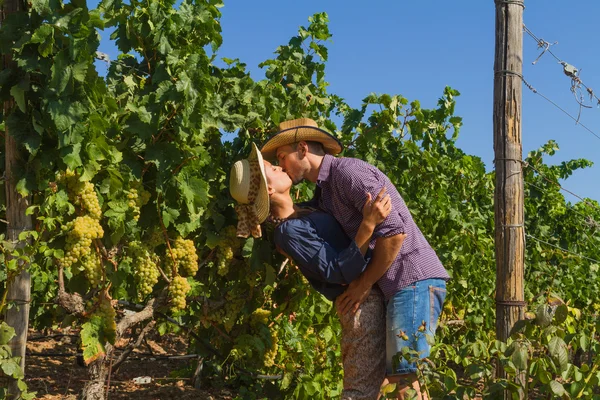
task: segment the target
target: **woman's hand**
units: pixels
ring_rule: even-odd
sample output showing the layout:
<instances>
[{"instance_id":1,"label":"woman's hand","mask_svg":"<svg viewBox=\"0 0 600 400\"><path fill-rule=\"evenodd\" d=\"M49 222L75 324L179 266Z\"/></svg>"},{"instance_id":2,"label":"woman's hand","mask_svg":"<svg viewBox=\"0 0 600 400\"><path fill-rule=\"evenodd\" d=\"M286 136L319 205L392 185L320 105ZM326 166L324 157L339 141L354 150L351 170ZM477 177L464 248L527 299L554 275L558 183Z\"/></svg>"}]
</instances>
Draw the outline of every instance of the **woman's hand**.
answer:
<instances>
[{"instance_id":1,"label":"woman's hand","mask_svg":"<svg viewBox=\"0 0 600 400\"><path fill-rule=\"evenodd\" d=\"M385 193L386 191L386 187L384 186L376 197L372 202L372 197L370 193L367 193L367 199L362 211L363 217L363 221L373 228L385 220L385 219L390 213L392 209L392 205L390 195Z\"/></svg>"}]
</instances>

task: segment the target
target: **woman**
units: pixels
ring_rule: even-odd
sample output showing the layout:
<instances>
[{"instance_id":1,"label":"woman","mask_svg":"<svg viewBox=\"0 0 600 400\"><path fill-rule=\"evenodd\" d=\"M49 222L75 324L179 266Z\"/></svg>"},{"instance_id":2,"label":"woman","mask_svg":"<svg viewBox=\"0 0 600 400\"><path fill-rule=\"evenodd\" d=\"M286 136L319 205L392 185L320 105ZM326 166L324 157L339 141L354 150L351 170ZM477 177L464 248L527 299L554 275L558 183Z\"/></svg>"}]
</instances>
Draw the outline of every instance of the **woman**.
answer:
<instances>
[{"instance_id":1,"label":"woman","mask_svg":"<svg viewBox=\"0 0 600 400\"><path fill-rule=\"evenodd\" d=\"M251 234L257 238L262 234L260 224L266 220L275 224L275 243L282 252L294 260L312 286L330 300L334 301L345 290L344 286L359 276L366 267L369 255L368 246L375 228L391 211L389 196L382 191L373 202L366 193L362 223L354 240L349 239L333 216L320 211L309 211L294 205L289 192L293 182L282 169L263 160L258 148L253 143L250 157L235 163L232 168L230 182L231 195L237 202L236 211L238 215L238 236L247 237ZM344 369L344 388L341 399L376 399L385 376L385 309L381 292L375 287L357 313L341 315L342 337L342 358Z\"/></svg>"}]
</instances>

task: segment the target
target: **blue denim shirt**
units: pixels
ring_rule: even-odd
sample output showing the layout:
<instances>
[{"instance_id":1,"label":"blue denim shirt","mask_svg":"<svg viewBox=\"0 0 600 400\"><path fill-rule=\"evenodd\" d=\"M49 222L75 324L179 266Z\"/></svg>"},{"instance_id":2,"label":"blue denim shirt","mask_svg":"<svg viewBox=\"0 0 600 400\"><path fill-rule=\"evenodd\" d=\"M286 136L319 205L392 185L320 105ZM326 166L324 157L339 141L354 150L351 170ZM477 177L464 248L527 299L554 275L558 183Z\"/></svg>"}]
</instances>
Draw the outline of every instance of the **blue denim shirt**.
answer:
<instances>
[{"instance_id":1,"label":"blue denim shirt","mask_svg":"<svg viewBox=\"0 0 600 400\"><path fill-rule=\"evenodd\" d=\"M344 292L345 286L358 277L365 269L369 259L370 252L364 258L355 242L348 237L334 217L321 211L315 211L300 218L288 220L276 227L274 234L275 242L284 252L290 256L313 287L331 301Z\"/></svg>"}]
</instances>

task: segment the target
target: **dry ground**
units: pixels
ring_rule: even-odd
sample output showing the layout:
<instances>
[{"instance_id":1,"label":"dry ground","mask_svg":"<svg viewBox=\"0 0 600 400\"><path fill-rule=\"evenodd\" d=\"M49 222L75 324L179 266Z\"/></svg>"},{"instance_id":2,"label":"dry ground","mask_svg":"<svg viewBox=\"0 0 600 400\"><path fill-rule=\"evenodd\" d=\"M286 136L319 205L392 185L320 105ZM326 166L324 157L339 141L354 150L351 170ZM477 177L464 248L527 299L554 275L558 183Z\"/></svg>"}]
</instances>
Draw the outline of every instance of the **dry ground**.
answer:
<instances>
[{"instance_id":1,"label":"dry ground","mask_svg":"<svg viewBox=\"0 0 600 400\"><path fill-rule=\"evenodd\" d=\"M173 378L171 372L196 364L194 359L153 359L148 355L151 350L154 355L185 355L187 345L180 337L166 335L162 337L156 334L148 336L147 345L135 350L130 356L132 359L125 362L118 371L111 376L108 399L118 400L127 399L167 399L232 400L232 393L226 390L216 391L198 390L192 387L189 379ZM43 356L39 354L73 354L77 352L77 338L73 336L52 337L42 337L40 332L30 331L29 338L39 338L39 340L28 340L27 348L28 354L26 361L26 381L30 391L36 391L38 399L51 400L61 399L76 400L87 379L86 368L78 365L75 355L63 356L55 355ZM133 382L133 377L148 376L152 378L152 382L148 384L137 384ZM126 346L127 342L117 343L117 348ZM78 332L65 332L74 336ZM51 332L56 334L61 332Z\"/></svg>"}]
</instances>

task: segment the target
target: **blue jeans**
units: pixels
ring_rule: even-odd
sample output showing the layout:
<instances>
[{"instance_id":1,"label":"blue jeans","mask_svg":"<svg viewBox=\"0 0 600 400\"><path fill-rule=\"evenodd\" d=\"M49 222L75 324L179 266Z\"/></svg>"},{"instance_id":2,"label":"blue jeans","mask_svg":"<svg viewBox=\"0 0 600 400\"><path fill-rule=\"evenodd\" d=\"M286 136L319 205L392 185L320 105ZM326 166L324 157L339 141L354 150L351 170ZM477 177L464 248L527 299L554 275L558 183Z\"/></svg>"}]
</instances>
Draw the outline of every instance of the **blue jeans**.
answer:
<instances>
[{"instance_id":1,"label":"blue jeans","mask_svg":"<svg viewBox=\"0 0 600 400\"><path fill-rule=\"evenodd\" d=\"M403 347L407 346L412 350L416 350L419 354L419 358L424 358L430 355L430 347L425 335L434 335L438 324L438 318L441 312L446 295L446 282L442 279L426 279L414 283L400 290L387 302L386 339L386 374L391 375L396 375L412 373L416 373L416 363L407 361L403 357L401 351Z\"/></svg>"}]
</instances>

